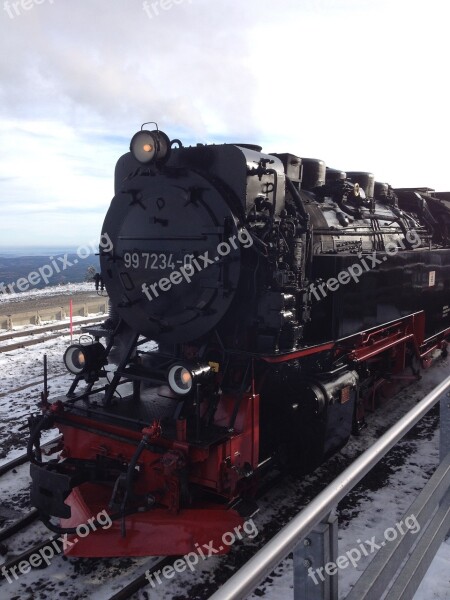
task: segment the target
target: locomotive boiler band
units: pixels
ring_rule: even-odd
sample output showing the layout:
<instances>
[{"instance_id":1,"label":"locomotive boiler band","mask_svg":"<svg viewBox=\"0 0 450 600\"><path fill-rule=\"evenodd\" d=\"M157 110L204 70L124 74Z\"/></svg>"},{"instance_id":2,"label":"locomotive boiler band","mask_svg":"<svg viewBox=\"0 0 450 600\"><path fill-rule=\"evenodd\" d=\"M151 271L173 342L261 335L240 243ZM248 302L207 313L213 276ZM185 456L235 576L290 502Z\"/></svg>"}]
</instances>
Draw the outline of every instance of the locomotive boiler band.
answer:
<instances>
[{"instance_id":1,"label":"locomotive boiler band","mask_svg":"<svg viewBox=\"0 0 450 600\"><path fill-rule=\"evenodd\" d=\"M87 328L87 336L66 350L64 360L74 379L66 395L42 400L40 413L30 418L31 499L49 528L71 536L90 515L107 508L112 524L108 531L97 530L65 551L72 556L167 555L189 554L204 543L229 551L220 541L225 532L237 529L256 512L255 492L267 471L274 467L304 472L313 469L363 429L365 411L374 407L378 394L388 398L406 368L414 379L436 349L446 354L450 327L450 195L427 188L392 188L369 173L327 168L323 161L286 153L268 154L252 143L184 146L179 139L171 139L157 128L138 132L115 168L115 193L105 218L101 236L112 243L100 245L101 279L110 297L111 313L103 327ZM48 462L41 458L40 433L53 426L64 434L58 457Z\"/></svg>"}]
</instances>

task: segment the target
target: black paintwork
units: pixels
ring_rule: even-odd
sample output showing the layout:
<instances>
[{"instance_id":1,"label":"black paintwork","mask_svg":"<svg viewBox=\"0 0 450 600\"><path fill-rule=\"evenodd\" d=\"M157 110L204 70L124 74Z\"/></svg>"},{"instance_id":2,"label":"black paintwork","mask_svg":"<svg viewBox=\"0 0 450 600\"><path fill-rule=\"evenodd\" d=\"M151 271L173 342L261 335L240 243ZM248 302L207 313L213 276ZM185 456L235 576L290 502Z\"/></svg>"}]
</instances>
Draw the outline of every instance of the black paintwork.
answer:
<instances>
[{"instance_id":1,"label":"black paintwork","mask_svg":"<svg viewBox=\"0 0 450 600\"><path fill-rule=\"evenodd\" d=\"M399 252L394 256L378 251L374 256L383 263L367 271L363 262L371 268L372 260L366 254L359 258L355 255L319 255L314 258L314 274L316 278L326 281L350 269L355 265L360 265L364 271L357 283L353 279L333 292L325 288L326 296L318 289L316 295L312 295L312 318L305 331L305 342L315 343L339 339L423 310L426 314L426 338L450 327L450 249L436 249L432 251L421 249Z\"/></svg>"}]
</instances>

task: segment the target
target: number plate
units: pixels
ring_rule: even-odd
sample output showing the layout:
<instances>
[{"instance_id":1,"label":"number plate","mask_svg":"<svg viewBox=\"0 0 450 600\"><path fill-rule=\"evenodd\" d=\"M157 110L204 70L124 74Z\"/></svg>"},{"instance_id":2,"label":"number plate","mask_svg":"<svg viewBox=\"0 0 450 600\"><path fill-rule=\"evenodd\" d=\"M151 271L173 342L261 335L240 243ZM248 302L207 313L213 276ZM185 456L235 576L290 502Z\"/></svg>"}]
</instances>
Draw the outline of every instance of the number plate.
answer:
<instances>
[{"instance_id":1,"label":"number plate","mask_svg":"<svg viewBox=\"0 0 450 600\"><path fill-rule=\"evenodd\" d=\"M128 269L161 270L169 269L174 270L191 263L193 255L189 254L181 255L174 255L173 253L161 252L151 253L131 251L126 251L123 255L124 266Z\"/></svg>"}]
</instances>

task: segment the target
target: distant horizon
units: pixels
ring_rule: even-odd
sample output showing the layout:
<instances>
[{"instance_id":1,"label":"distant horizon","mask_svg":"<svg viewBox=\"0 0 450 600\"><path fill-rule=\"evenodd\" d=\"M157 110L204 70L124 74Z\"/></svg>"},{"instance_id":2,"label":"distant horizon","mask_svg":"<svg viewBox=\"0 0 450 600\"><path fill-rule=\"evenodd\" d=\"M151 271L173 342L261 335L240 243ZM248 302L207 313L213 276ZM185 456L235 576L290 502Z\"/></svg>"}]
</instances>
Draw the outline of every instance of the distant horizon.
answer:
<instances>
[{"instance_id":1,"label":"distant horizon","mask_svg":"<svg viewBox=\"0 0 450 600\"><path fill-rule=\"evenodd\" d=\"M7 258L16 258L30 256L36 257L37 256L44 256L46 257L54 254L69 253L76 253L78 247L74 245L58 245L54 246L22 245L8 246L0 246L0 257Z\"/></svg>"},{"instance_id":2,"label":"distant horizon","mask_svg":"<svg viewBox=\"0 0 450 600\"><path fill-rule=\"evenodd\" d=\"M22 244L17 244L15 245L8 245L0 246L0 251L3 249L32 248L38 249L42 248L44 249L61 248L61 247L68 248L72 248L76 249L78 247L74 245L68 245L66 246L62 244L54 245L46 245L28 244L30 245Z\"/></svg>"},{"instance_id":3,"label":"distant horizon","mask_svg":"<svg viewBox=\"0 0 450 600\"><path fill-rule=\"evenodd\" d=\"M69 244L66 246L63 244L48 245L30 244L17 244L13 245L0 245L0 251L3 249L27 248L37 248L35 249L44 248L59 248L64 247L77 249L77 246L73 244Z\"/></svg>"}]
</instances>

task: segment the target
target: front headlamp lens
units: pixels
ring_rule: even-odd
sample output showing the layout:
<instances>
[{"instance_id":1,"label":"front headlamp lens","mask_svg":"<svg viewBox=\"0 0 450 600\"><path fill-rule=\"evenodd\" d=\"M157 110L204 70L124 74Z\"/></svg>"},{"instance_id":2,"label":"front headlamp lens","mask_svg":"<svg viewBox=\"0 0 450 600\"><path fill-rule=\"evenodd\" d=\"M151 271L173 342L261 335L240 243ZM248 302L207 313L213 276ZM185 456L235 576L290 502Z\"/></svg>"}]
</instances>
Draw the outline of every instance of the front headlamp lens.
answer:
<instances>
[{"instance_id":1,"label":"front headlamp lens","mask_svg":"<svg viewBox=\"0 0 450 600\"><path fill-rule=\"evenodd\" d=\"M193 379L191 374L186 368L181 365L175 365L169 370L168 379L169 385L173 392L183 395L189 393L192 388Z\"/></svg>"},{"instance_id":2,"label":"front headlamp lens","mask_svg":"<svg viewBox=\"0 0 450 600\"><path fill-rule=\"evenodd\" d=\"M80 344L75 344L68 347L63 357L64 363L69 372L76 375L83 374L88 372L95 371L102 367L106 363L104 346L101 343L98 342L86 345Z\"/></svg>"},{"instance_id":3,"label":"front headlamp lens","mask_svg":"<svg viewBox=\"0 0 450 600\"><path fill-rule=\"evenodd\" d=\"M130 151L136 160L144 164L150 163L155 158L156 150L156 139L151 132L144 130L135 134L132 139L130 145Z\"/></svg>"},{"instance_id":4,"label":"front headlamp lens","mask_svg":"<svg viewBox=\"0 0 450 600\"><path fill-rule=\"evenodd\" d=\"M130 151L135 159L142 164L148 164L154 162L160 165L166 162L170 156L171 148L171 143L169 138L164 132L157 130L147 131L149 130L141 130L135 134L131 140L130 147Z\"/></svg>"},{"instance_id":5,"label":"front headlamp lens","mask_svg":"<svg viewBox=\"0 0 450 600\"><path fill-rule=\"evenodd\" d=\"M204 383L212 376L214 372L209 364L195 364L187 362L183 364L175 364L169 369L168 376L168 382L169 386L173 392L179 395L185 395L192 391L194 384Z\"/></svg>"},{"instance_id":6,"label":"front headlamp lens","mask_svg":"<svg viewBox=\"0 0 450 600\"><path fill-rule=\"evenodd\" d=\"M64 355L64 360L66 367L71 373L75 374L79 374L84 370L86 362L86 358L84 352L77 346L70 346Z\"/></svg>"}]
</instances>

